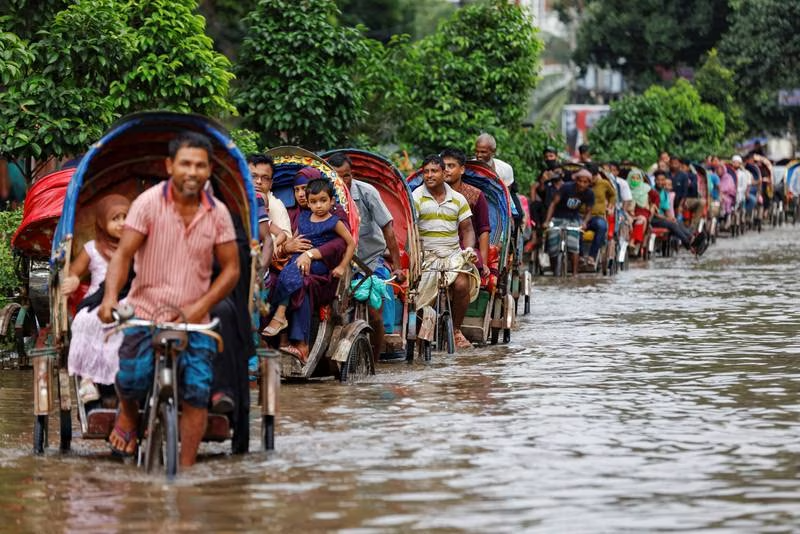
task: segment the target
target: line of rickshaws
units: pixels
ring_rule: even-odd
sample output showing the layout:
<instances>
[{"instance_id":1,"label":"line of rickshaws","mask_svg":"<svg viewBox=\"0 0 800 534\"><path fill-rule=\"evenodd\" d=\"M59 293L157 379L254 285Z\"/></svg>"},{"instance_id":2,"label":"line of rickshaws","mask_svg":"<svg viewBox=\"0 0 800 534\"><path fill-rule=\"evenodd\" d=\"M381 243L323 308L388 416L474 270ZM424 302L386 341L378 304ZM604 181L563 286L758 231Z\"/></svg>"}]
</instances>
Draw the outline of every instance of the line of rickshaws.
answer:
<instances>
[{"instance_id":1,"label":"line of rickshaws","mask_svg":"<svg viewBox=\"0 0 800 534\"><path fill-rule=\"evenodd\" d=\"M780 226L791 219L794 226L800 218L800 160L780 160L773 163L765 157L757 156L755 160L763 182L750 186L757 189L761 200L748 210L743 202L734 203L726 210L724 203L712 196L712 176L703 164L692 164L689 169L698 176L698 196L704 200L703 211L697 231L705 234L707 243L714 243L719 236L735 237L752 230L760 232L763 225ZM619 232L623 225L623 210L619 209L607 216L608 232L605 246L599 250L593 266L584 264L578 271L611 275L627 268L632 259L648 261L655 253L666 257L679 253L679 241L667 228L651 226L649 217L639 217L648 210L636 210L631 230L626 236ZM562 229L560 252L553 260L547 254L544 229L534 229L522 260L534 276L549 273L564 278L568 271L564 229ZM594 235L592 229L581 233L580 256L586 257ZM562 174L573 173L584 167L579 163L566 162L560 166ZM720 165L736 180L736 169L730 161L721 161ZM635 167L625 164L620 166L620 174L624 179ZM692 214L687 211L681 214L685 225L692 221ZM602 168L599 172L610 182L615 180Z\"/></svg>"},{"instance_id":2,"label":"line of rickshaws","mask_svg":"<svg viewBox=\"0 0 800 534\"><path fill-rule=\"evenodd\" d=\"M58 412L59 450L69 451L73 437L73 413L81 439L107 439L113 427L116 413L113 387L106 388L100 401L84 404L76 394L78 377L69 377L67 369L71 317L77 303L59 292L60 281L69 271L71 259L94 234L92 207L100 197L113 192L132 198L166 177L164 165L169 140L181 131L196 131L210 138L214 147L212 185L215 196L228 206L239 236L241 277L232 295L249 315L247 334L257 340L258 301L265 267L261 263L255 191L245 159L222 126L203 116L150 111L123 118L86 152L76 167L61 170L39 179L31 188L24 206L23 220L12 240L19 275L23 282L18 299L0 312L2 332L15 346L21 362L33 368L33 452L42 454L48 445L49 416ZM313 305L310 352L306 363L256 341L258 361L258 402L261 414L261 447L273 449L280 382L284 380L332 377L343 382L356 382L375 372L365 303L355 300L350 274L340 280L333 302ZM393 299L394 317L383 317L386 328L385 358L403 361L427 360L432 346L449 333L437 329L421 335L424 313L416 313L415 287L421 276L422 252L410 187L419 179L414 175L407 180L389 160L366 151L347 149L356 178L375 186L391 213L407 281L403 285L392 284L385 298ZM469 308L462 332L475 344L507 342L516 323L517 302L524 302L526 314L530 305L530 275L521 268L521 241L514 233L509 190L490 168L478 162L469 162L464 180L485 192L491 211L491 265L495 273ZM176 362L190 324L153 324L156 372L147 400L142 404L137 463L147 470L165 470L168 476L176 474L178 444ZM334 183L337 202L345 209L353 238L358 239L359 215L347 188L326 160L333 152L320 156L296 147L282 147L269 151L275 160L272 192L290 208L296 204L292 185L294 174L305 165L315 167ZM249 451L250 389L248 385L248 354L234 355L243 388L236 395L237 410L228 415L210 414L204 441L231 441L234 454ZM220 328L220 350L224 350L226 329Z\"/></svg>"}]
</instances>

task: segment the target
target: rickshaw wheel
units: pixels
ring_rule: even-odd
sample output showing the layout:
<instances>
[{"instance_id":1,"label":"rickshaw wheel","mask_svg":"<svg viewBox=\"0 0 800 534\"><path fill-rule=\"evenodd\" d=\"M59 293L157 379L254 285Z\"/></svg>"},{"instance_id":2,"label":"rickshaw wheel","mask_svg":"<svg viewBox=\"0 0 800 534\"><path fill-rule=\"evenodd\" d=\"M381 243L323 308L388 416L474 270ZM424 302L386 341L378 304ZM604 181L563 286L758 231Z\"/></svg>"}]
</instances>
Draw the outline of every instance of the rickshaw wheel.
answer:
<instances>
[{"instance_id":1,"label":"rickshaw wheel","mask_svg":"<svg viewBox=\"0 0 800 534\"><path fill-rule=\"evenodd\" d=\"M60 428L60 451L65 452L69 451L71 449L72 431L71 410L60 410L59 416Z\"/></svg>"},{"instance_id":2,"label":"rickshaw wheel","mask_svg":"<svg viewBox=\"0 0 800 534\"><path fill-rule=\"evenodd\" d=\"M262 445L263 449L269 451L274 450L275 446L274 442L275 436L275 415L264 415L262 418Z\"/></svg>"},{"instance_id":3,"label":"rickshaw wheel","mask_svg":"<svg viewBox=\"0 0 800 534\"><path fill-rule=\"evenodd\" d=\"M501 329L492 327L491 329L490 342L492 345L496 345L499 341L499 336L500 330Z\"/></svg>"},{"instance_id":4,"label":"rickshaw wheel","mask_svg":"<svg viewBox=\"0 0 800 534\"><path fill-rule=\"evenodd\" d=\"M146 472L152 472L156 466L163 466L167 477L171 480L177 474L178 456L178 420L174 405L169 402L162 402L159 407L159 411L152 428L148 432L146 448L146 456L144 464Z\"/></svg>"},{"instance_id":5,"label":"rickshaw wheel","mask_svg":"<svg viewBox=\"0 0 800 534\"><path fill-rule=\"evenodd\" d=\"M442 313L439 319L440 323L440 327L438 333L440 338L437 340L438 350L441 351L446 350L448 354L453 354L455 351L454 330L452 317L448 311Z\"/></svg>"},{"instance_id":6,"label":"rickshaw wheel","mask_svg":"<svg viewBox=\"0 0 800 534\"><path fill-rule=\"evenodd\" d=\"M340 375L340 381L343 383L355 383L367 376L374 374L374 369L372 365L372 347L369 338L365 332L359 332L353 341L346 362L341 366Z\"/></svg>"},{"instance_id":7,"label":"rickshaw wheel","mask_svg":"<svg viewBox=\"0 0 800 534\"><path fill-rule=\"evenodd\" d=\"M39 455L44 454L45 448L47 447L48 437L48 415L37 415L34 422L33 441L33 453Z\"/></svg>"}]
</instances>

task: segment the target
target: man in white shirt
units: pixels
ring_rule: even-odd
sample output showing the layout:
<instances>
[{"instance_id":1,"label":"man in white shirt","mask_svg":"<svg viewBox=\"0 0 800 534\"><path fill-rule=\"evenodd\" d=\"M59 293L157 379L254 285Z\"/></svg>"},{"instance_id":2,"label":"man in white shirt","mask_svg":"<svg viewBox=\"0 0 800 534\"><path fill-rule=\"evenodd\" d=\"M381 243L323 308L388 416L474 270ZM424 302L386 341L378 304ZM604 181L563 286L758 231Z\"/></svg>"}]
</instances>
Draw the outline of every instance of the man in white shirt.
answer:
<instances>
[{"instance_id":1,"label":"man in white shirt","mask_svg":"<svg viewBox=\"0 0 800 534\"><path fill-rule=\"evenodd\" d=\"M269 216L269 220L286 234L287 238L292 236L290 218L284 205L271 191L271 187L273 182L274 166L274 162L272 156L261 154L248 156L248 165L254 184L258 190L266 198L266 208ZM279 236L273 235L273 242Z\"/></svg>"},{"instance_id":2,"label":"man in white shirt","mask_svg":"<svg viewBox=\"0 0 800 534\"><path fill-rule=\"evenodd\" d=\"M514 219L518 227L521 222L522 214L522 208L517 196L518 190L514 177L514 172L511 165L495 157L497 147L495 138L491 135L487 133L481 133L475 141L475 155L476 159L485 163L491 167L509 190L513 204L517 214Z\"/></svg>"},{"instance_id":3,"label":"man in white shirt","mask_svg":"<svg viewBox=\"0 0 800 534\"><path fill-rule=\"evenodd\" d=\"M742 206L743 208L746 198L748 189L753 181L753 177L751 173L744 168L742 156L738 155L734 155L731 159L732 166L734 167L736 173L737 185L737 207Z\"/></svg>"}]
</instances>

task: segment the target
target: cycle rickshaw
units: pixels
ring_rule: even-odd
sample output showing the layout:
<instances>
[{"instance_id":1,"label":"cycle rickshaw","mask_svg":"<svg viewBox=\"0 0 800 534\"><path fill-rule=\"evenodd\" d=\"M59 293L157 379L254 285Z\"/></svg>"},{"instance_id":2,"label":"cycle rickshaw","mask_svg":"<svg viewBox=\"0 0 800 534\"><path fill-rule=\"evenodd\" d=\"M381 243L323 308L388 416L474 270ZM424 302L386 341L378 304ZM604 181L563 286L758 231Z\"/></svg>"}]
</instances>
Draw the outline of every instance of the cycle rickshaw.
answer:
<instances>
[{"instance_id":1,"label":"cycle rickshaw","mask_svg":"<svg viewBox=\"0 0 800 534\"><path fill-rule=\"evenodd\" d=\"M168 143L178 132L191 131L201 133L211 140L214 152L212 156L213 173L209 183L216 197L228 207L237 230L241 275L230 297L245 310L253 310L254 294L260 279L257 275L260 253L255 195L246 161L223 127L214 121L203 116L164 112L146 112L125 117L112 126L84 155L69 182L60 218L53 234L49 260L49 321L40 331L35 348L31 352L34 371L34 453L42 453L47 445L48 415L58 407L59 413L61 451L71 448L73 400L67 368L70 339L70 317L68 302L59 289L61 280L69 273L71 258L94 234L93 205L100 197L113 192L132 199L151 186L167 178L164 161L168 155ZM139 430L139 464L150 468L162 463L169 477L175 474L177 449L177 406L170 420L164 420L157 414L169 399L154 399L151 394L142 406ZM249 394L247 370L247 354L236 355L237 371L245 387L237 394L237 410L227 415L209 414L205 441L231 441L234 453L247 452L249 445ZM84 404L78 396L76 400L80 437L86 439L107 439L113 427L116 413L113 387L107 386L101 400ZM262 445L272 449L277 401L277 360L270 351L259 351L261 387L259 392L262 409ZM179 337L181 324L173 329L155 330L154 338ZM245 337L253 335L247 311L242 321ZM159 423L158 429L152 426L154 419Z\"/></svg>"},{"instance_id":2,"label":"cycle rickshaw","mask_svg":"<svg viewBox=\"0 0 800 534\"><path fill-rule=\"evenodd\" d=\"M343 382L354 382L374 373L368 321L361 319L353 320L355 307L350 288L351 272L338 281L334 301L321 305L312 301L311 310L311 335L307 360L304 364L294 356L281 352L281 374L284 379L307 379L334 376ZM333 183L336 201L345 211L350 231L356 241L358 240L359 220L357 209L344 183L334 170L325 160L313 153L298 147L285 146L269 150L267 154L274 158L272 193L290 210L296 207L293 184L295 175L301 168L309 166L318 170Z\"/></svg>"},{"instance_id":3,"label":"cycle rickshaw","mask_svg":"<svg viewBox=\"0 0 800 534\"><path fill-rule=\"evenodd\" d=\"M327 159L336 153L344 153L350 158L354 178L375 187L393 219L392 224L400 252L401 267L406 273L406 281L403 285L391 284L394 291L394 313L390 318L384 309L385 347L382 356L392 360L394 355L402 353L406 359L412 358L416 339L415 291L421 274L421 246L418 229L416 225L416 210L410 190L401 172L388 159L373 153L356 149L343 149L326 152L321 156Z\"/></svg>"},{"instance_id":4,"label":"cycle rickshaw","mask_svg":"<svg viewBox=\"0 0 800 534\"><path fill-rule=\"evenodd\" d=\"M17 298L0 310L0 334L5 335L7 341L12 342L17 356L17 367L29 367L31 363L29 354L35 343L40 327L48 324L50 319L48 284L50 274L48 263L54 230L60 216L67 187L75 169L71 167L50 173L36 181L29 190L24 204L22 221L11 239L11 246L14 256L16 273L22 284Z\"/></svg>"},{"instance_id":5,"label":"cycle rickshaw","mask_svg":"<svg viewBox=\"0 0 800 534\"><path fill-rule=\"evenodd\" d=\"M482 281L478 296L468 307L461 331L468 340L474 343L483 344L488 342L497 343L502 332L504 342L509 342L511 329L515 326L517 305L512 290L515 284L520 287L519 281L521 261L514 253L512 207L510 195L506 186L489 166L479 161L471 160L466 162L465 171L462 177L463 182L479 189L484 193L489 207L490 232L489 243L489 257L484 259L488 267L497 273ZM411 191L422 184L422 174L419 170L408 177L407 181ZM447 337L451 337L445 324L444 331Z\"/></svg>"}]
</instances>

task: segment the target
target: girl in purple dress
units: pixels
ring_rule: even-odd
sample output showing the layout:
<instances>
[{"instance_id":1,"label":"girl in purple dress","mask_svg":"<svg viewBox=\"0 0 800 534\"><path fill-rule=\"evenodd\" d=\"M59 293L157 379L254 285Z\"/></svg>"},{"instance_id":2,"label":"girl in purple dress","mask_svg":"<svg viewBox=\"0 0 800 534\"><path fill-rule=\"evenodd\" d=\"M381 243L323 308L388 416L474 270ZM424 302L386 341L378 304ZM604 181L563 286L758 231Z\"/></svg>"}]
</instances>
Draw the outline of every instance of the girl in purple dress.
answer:
<instances>
[{"instance_id":1,"label":"girl in purple dress","mask_svg":"<svg viewBox=\"0 0 800 534\"><path fill-rule=\"evenodd\" d=\"M298 216L298 232L311 242L313 248L303 253L312 261L297 262L302 254L294 254L279 275L276 285L273 289L270 299L275 308L275 312L268 326L261 333L268 337L275 336L288 325L286 313L292 295L303 288L305 277L309 275L325 275L329 272L317 248L340 236L346 243L346 250L341 261L330 273L338 279L344 276L355 251L355 241L340 218L330 214L334 201L333 185L325 178L312 180L307 184L306 195L309 210L302 210ZM296 347L289 346L282 349L294 354L302 361L308 356L299 351L290 350Z\"/></svg>"}]
</instances>

